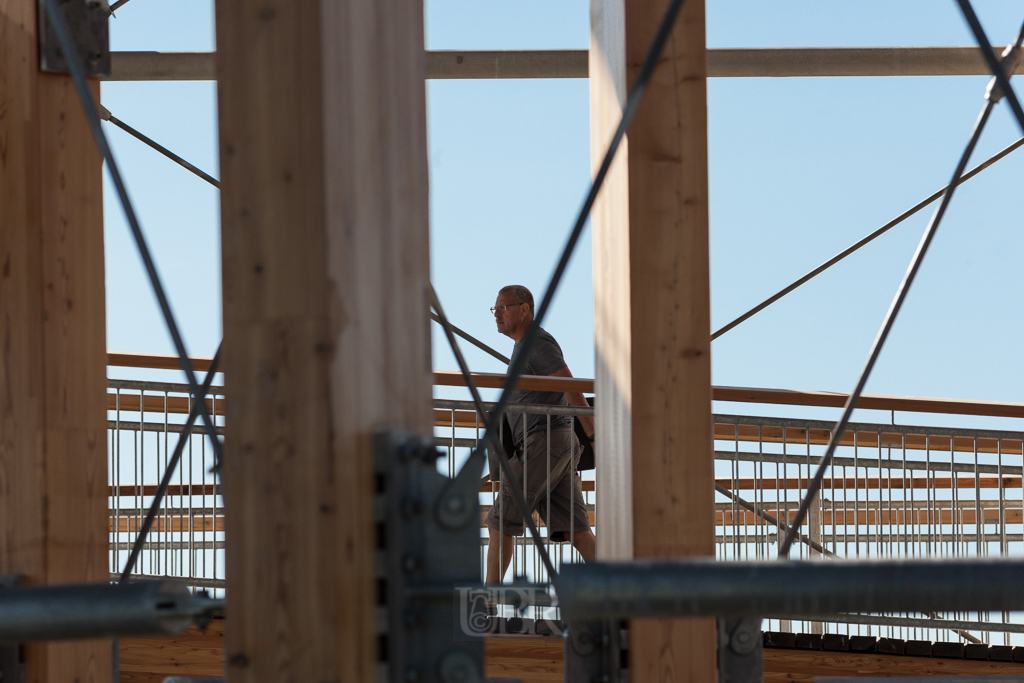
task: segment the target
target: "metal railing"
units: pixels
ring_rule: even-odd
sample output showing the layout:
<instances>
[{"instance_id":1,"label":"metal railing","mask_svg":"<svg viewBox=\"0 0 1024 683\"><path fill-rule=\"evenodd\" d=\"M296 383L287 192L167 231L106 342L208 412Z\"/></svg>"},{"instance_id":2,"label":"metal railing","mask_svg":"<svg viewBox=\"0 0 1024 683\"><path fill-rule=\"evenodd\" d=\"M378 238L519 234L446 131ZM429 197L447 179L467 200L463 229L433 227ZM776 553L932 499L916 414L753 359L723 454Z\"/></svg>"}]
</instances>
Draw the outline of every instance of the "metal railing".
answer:
<instances>
[{"instance_id":1,"label":"metal railing","mask_svg":"<svg viewBox=\"0 0 1024 683\"><path fill-rule=\"evenodd\" d=\"M110 523L110 569L113 579L122 571L150 505L191 406L188 385L121 380L108 380L108 456ZM179 466L140 555L133 576L177 579L194 588L214 589L211 593L221 593L224 586L224 523L223 500L218 482L212 471L215 456L202 430L196 430L190 435ZM222 424L222 387L214 387L207 404L218 425Z\"/></svg>"},{"instance_id":2,"label":"metal railing","mask_svg":"<svg viewBox=\"0 0 1024 683\"><path fill-rule=\"evenodd\" d=\"M791 555L795 559L908 559L1024 556L1024 434L1018 431L854 423L840 442L833 465ZM830 422L800 419L715 415L715 551L717 560L776 560L779 546L834 427ZM120 572L190 406L187 385L111 380L109 398L111 573ZM175 577L192 587L224 590L224 509L208 442L198 432L191 437L136 570L139 575ZM962 633L982 641L1024 642L1024 624L1005 611L976 614L884 614L839 616L833 621L768 619L764 629L800 632L832 632L934 640L959 639ZM454 475L482 435L483 421L470 401L435 400L435 437L449 455L438 462L441 470ZM546 583L547 574L528 536L516 537L506 583L519 576L531 582ZM553 541L539 514L536 519L555 567L582 561L571 542ZM548 415L593 415L593 408L511 405L509 412ZM593 527L597 485L592 471L582 473L583 498ZM481 483L480 519L497 500L502 480ZM219 426L223 424L221 388L207 403ZM481 521L481 578L484 574L488 537ZM536 607L536 618L558 618L557 610Z\"/></svg>"}]
</instances>

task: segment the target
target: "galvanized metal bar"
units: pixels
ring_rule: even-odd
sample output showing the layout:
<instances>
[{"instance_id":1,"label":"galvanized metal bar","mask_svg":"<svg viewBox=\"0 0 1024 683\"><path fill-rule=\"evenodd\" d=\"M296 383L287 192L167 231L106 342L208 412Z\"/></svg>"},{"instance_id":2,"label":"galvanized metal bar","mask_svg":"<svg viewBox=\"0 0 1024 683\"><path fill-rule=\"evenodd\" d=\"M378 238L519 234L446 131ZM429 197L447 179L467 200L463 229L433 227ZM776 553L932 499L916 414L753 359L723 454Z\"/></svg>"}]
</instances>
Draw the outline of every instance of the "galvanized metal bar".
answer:
<instances>
[{"instance_id":1,"label":"galvanized metal bar","mask_svg":"<svg viewBox=\"0 0 1024 683\"><path fill-rule=\"evenodd\" d=\"M58 640L177 634L186 630L194 621L206 618L215 610L223 608L223 601L191 594L184 586L162 582L138 582L126 585L112 584L91 584L60 586L42 586L7 588L0 590L0 643Z\"/></svg>"},{"instance_id":2,"label":"galvanized metal bar","mask_svg":"<svg viewBox=\"0 0 1024 683\"><path fill-rule=\"evenodd\" d=\"M783 618L818 617L847 612L898 612L1024 610L1024 592L1019 590L1020 579L1024 574L1024 560L986 559L938 561L910 560L811 562L721 562L702 560L571 565L563 568L558 596L560 604L572 620L611 618L668 618L698 616L739 616L772 614Z\"/></svg>"},{"instance_id":3,"label":"galvanized metal bar","mask_svg":"<svg viewBox=\"0 0 1024 683\"><path fill-rule=\"evenodd\" d=\"M101 118L116 126L189 171L219 189L219 181L195 166L140 132L112 115L106 108L101 105L100 110Z\"/></svg>"}]
</instances>

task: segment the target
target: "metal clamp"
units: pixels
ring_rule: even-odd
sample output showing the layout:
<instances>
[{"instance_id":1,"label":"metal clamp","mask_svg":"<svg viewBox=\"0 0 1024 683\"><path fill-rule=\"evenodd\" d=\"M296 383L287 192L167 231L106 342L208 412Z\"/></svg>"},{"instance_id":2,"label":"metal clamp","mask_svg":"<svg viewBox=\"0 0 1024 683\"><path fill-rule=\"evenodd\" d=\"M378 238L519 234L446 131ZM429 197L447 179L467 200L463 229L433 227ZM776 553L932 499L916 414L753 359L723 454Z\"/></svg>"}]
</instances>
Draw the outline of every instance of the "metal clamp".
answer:
<instances>
[{"instance_id":1,"label":"metal clamp","mask_svg":"<svg viewBox=\"0 0 1024 683\"><path fill-rule=\"evenodd\" d=\"M483 631L474 626L469 608L473 590L456 588L479 586L479 531L477 525L453 523L466 515L445 501L466 499L459 480L449 479L437 471L436 463L439 452L430 439L391 432L375 435L375 461L377 492L379 643L378 680L383 683L483 683ZM469 519L476 519L479 507L473 490ZM454 498L443 495L453 491Z\"/></svg>"},{"instance_id":2,"label":"metal clamp","mask_svg":"<svg viewBox=\"0 0 1024 683\"><path fill-rule=\"evenodd\" d=\"M763 683L763 638L760 618L726 619L719 618L718 623L718 666L720 683Z\"/></svg>"},{"instance_id":3,"label":"metal clamp","mask_svg":"<svg viewBox=\"0 0 1024 683\"><path fill-rule=\"evenodd\" d=\"M571 621L568 627L565 640L564 663L564 674L566 683L620 683L626 680L626 645L627 641L626 622L615 620Z\"/></svg>"}]
</instances>

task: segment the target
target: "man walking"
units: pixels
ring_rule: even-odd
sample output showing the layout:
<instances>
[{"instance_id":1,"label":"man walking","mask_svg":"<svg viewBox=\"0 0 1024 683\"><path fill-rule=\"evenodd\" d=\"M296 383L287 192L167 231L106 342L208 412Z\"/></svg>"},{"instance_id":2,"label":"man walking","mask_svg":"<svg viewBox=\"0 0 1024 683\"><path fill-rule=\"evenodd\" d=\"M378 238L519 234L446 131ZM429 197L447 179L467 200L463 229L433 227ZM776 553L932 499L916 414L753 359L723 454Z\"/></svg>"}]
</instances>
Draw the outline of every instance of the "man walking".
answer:
<instances>
[{"instance_id":1,"label":"man walking","mask_svg":"<svg viewBox=\"0 0 1024 683\"><path fill-rule=\"evenodd\" d=\"M551 539L570 539L585 561L591 561L595 555L595 536L591 530L582 494L581 480L575 470L575 463L582 449L572 428L572 418L565 416L550 416L550 474L548 470L548 416L507 413L513 439L520 457L511 459L509 463L521 487L525 476L526 497L530 515L536 510L545 518L550 503L550 519L545 519ZM513 536L523 536L525 525L524 517L506 482L484 521L489 529L486 575L487 583L498 583L504 575L512 556ZM492 310L498 331L516 342L512 355L512 362L516 361L521 351L520 343L533 323L534 303L532 295L525 286L512 285L501 288ZM556 340L541 328L524 366L522 374L562 377L572 377ZM526 391L515 390L510 397L510 403L589 406L582 393ZM578 417L589 439L593 440L594 424L591 417Z\"/></svg>"}]
</instances>

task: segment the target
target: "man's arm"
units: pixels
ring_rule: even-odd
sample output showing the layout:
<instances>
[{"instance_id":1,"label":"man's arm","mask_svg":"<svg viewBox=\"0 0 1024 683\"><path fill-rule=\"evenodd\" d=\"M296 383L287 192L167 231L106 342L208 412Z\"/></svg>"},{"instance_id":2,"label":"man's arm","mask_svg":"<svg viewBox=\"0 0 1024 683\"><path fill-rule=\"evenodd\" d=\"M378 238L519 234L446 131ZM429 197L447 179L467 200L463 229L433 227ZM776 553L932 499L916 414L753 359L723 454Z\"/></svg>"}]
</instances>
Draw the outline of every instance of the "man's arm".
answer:
<instances>
[{"instance_id":1,"label":"man's arm","mask_svg":"<svg viewBox=\"0 0 1024 683\"><path fill-rule=\"evenodd\" d=\"M582 393L578 392L565 392L565 396L569 404L573 406L589 407L590 405ZM592 417L586 416L579 416L575 419L578 419L585 432L589 437L593 437L595 429L594 421ZM561 369L551 374L552 377L573 377L567 366L563 366Z\"/></svg>"}]
</instances>

